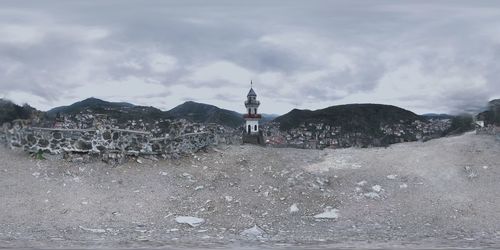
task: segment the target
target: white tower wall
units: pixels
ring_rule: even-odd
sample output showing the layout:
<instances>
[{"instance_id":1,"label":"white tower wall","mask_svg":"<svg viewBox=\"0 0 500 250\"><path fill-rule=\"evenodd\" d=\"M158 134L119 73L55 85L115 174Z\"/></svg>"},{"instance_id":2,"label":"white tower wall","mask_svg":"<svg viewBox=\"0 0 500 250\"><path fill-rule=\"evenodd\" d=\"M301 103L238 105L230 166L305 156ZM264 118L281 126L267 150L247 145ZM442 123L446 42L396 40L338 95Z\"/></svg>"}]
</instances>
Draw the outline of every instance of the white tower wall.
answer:
<instances>
[{"instance_id":1,"label":"white tower wall","mask_svg":"<svg viewBox=\"0 0 500 250\"><path fill-rule=\"evenodd\" d=\"M246 122L245 131L248 132L250 128L250 133L258 133L260 128L259 125L259 121L257 120L251 120L247 119Z\"/></svg>"}]
</instances>

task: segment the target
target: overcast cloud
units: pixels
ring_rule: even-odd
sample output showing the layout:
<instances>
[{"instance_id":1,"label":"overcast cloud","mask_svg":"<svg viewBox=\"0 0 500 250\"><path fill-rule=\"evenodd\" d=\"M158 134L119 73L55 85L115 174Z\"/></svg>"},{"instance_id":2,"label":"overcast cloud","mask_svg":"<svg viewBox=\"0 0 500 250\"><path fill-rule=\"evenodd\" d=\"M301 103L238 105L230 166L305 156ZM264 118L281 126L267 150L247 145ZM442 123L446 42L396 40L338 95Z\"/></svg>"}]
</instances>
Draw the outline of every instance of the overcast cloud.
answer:
<instances>
[{"instance_id":1,"label":"overcast cloud","mask_svg":"<svg viewBox=\"0 0 500 250\"><path fill-rule=\"evenodd\" d=\"M500 1L231 1L33 1L4 1L0 8L0 96L21 103L28 103L42 110L72 103L91 96L111 101L125 101L142 105L150 105L167 110L187 100L209 103L228 109L244 112L243 102L252 79L260 100L262 112L283 114L294 108L316 109L338 104L353 103L382 103L396 105L418 113L437 112L454 113L479 109L489 100L500 97Z\"/></svg>"}]
</instances>

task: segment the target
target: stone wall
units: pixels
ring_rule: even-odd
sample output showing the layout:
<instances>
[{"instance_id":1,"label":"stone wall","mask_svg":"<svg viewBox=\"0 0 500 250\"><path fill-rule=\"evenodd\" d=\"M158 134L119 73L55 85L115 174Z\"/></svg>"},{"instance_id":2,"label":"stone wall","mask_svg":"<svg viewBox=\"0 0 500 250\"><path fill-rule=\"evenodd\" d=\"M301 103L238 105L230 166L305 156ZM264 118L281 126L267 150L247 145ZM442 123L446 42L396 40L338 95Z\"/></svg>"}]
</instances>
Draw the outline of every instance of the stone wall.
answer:
<instances>
[{"instance_id":1,"label":"stone wall","mask_svg":"<svg viewBox=\"0 0 500 250\"><path fill-rule=\"evenodd\" d=\"M176 157L194 152L211 145L221 143L228 144L232 143L231 136L209 132L190 133L170 138L154 138L151 133L144 131L127 130L114 128L92 129L69 129L41 128L25 126L18 124L11 126L7 124L3 126L0 132L0 141L11 147L19 147L29 152L37 152L41 151L52 154L71 153L79 153L98 154L105 158L109 157L113 158L131 155L135 156L144 155L157 155L166 158Z\"/></svg>"}]
</instances>

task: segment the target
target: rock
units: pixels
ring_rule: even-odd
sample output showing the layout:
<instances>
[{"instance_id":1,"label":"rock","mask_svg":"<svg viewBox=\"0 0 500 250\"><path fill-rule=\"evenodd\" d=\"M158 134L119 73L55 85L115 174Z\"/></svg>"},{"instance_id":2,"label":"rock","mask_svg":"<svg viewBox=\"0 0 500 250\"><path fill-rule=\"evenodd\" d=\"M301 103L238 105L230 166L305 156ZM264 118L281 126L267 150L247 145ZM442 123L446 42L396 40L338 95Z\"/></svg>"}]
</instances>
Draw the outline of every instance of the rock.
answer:
<instances>
[{"instance_id":1,"label":"rock","mask_svg":"<svg viewBox=\"0 0 500 250\"><path fill-rule=\"evenodd\" d=\"M399 185L400 189L405 189L409 186L405 183Z\"/></svg>"},{"instance_id":2,"label":"rock","mask_svg":"<svg viewBox=\"0 0 500 250\"><path fill-rule=\"evenodd\" d=\"M105 140L111 140L112 136L110 132L109 131L105 131L102 135L102 138Z\"/></svg>"},{"instance_id":3,"label":"rock","mask_svg":"<svg viewBox=\"0 0 500 250\"><path fill-rule=\"evenodd\" d=\"M370 193L365 193L364 196L368 198L375 199L380 198L380 195L378 193L372 192L368 192Z\"/></svg>"},{"instance_id":4,"label":"rock","mask_svg":"<svg viewBox=\"0 0 500 250\"><path fill-rule=\"evenodd\" d=\"M72 162L79 163L83 163L84 161L83 157L76 157L72 159Z\"/></svg>"},{"instance_id":5,"label":"rock","mask_svg":"<svg viewBox=\"0 0 500 250\"><path fill-rule=\"evenodd\" d=\"M264 236L266 233L265 231L256 225L253 226L253 227L243 230L240 234L243 236L248 237L252 237L256 238Z\"/></svg>"},{"instance_id":6,"label":"rock","mask_svg":"<svg viewBox=\"0 0 500 250\"><path fill-rule=\"evenodd\" d=\"M52 134L53 138L58 140L62 139L62 134L59 132L55 132Z\"/></svg>"},{"instance_id":7,"label":"rock","mask_svg":"<svg viewBox=\"0 0 500 250\"><path fill-rule=\"evenodd\" d=\"M387 175L387 179L392 180L396 179L397 177L397 175L391 174L392 175Z\"/></svg>"},{"instance_id":8,"label":"rock","mask_svg":"<svg viewBox=\"0 0 500 250\"><path fill-rule=\"evenodd\" d=\"M332 207L327 207L323 213L318 214L314 216L314 218L319 219L337 219L339 217L338 210L339 209L330 208Z\"/></svg>"},{"instance_id":9,"label":"rock","mask_svg":"<svg viewBox=\"0 0 500 250\"><path fill-rule=\"evenodd\" d=\"M38 145L43 148L47 147L50 143L48 140L44 139L40 139L38 142Z\"/></svg>"},{"instance_id":10,"label":"rock","mask_svg":"<svg viewBox=\"0 0 500 250\"><path fill-rule=\"evenodd\" d=\"M81 226L79 226L79 228L85 231L91 232L94 233L104 233L107 231L104 229L96 229L88 228Z\"/></svg>"},{"instance_id":11,"label":"rock","mask_svg":"<svg viewBox=\"0 0 500 250\"><path fill-rule=\"evenodd\" d=\"M196 227L204 223L205 221L204 219L195 217L187 216L179 216L175 218L175 221L180 224L187 224L191 226L192 227Z\"/></svg>"},{"instance_id":12,"label":"rock","mask_svg":"<svg viewBox=\"0 0 500 250\"><path fill-rule=\"evenodd\" d=\"M465 166L464 169L465 173L467 174L467 178L472 179L476 178L477 176L478 178L478 173L473 168L469 166Z\"/></svg>"},{"instance_id":13,"label":"rock","mask_svg":"<svg viewBox=\"0 0 500 250\"><path fill-rule=\"evenodd\" d=\"M289 209L290 214L291 213L295 213L299 211L299 207L298 209L297 204L295 204L295 203L291 205Z\"/></svg>"},{"instance_id":14,"label":"rock","mask_svg":"<svg viewBox=\"0 0 500 250\"><path fill-rule=\"evenodd\" d=\"M363 180L357 183L358 186L363 186L367 184L367 181L365 180Z\"/></svg>"},{"instance_id":15,"label":"rock","mask_svg":"<svg viewBox=\"0 0 500 250\"><path fill-rule=\"evenodd\" d=\"M90 151L92 149L92 145L91 142L86 141L79 139L74 145L75 149L82 151Z\"/></svg>"},{"instance_id":16,"label":"rock","mask_svg":"<svg viewBox=\"0 0 500 250\"><path fill-rule=\"evenodd\" d=\"M196 191L200 190L204 188L204 186L197 186L197 188L196 186L194 190Z\"/></svg>"},{"instance_id":17,"label":"rock","mask_svg":"<svg viewBox=\"0 0 500 250\"><path fill-rule=\"evenodd\" d=\"M372 190L378 193L379 192L381 192L383 190L381 186L379 185L374 185L373 187L372 185Z\"/></svg>"},{"instance_id":18,"label":"rock","mask_svg":"<svg viewBox=\"0 0 500 250\"><path fill-rule=\"evenodd\" d=\"M233 197L231 196L225 196L225 200L228 202L229 202L233 201Z\"/></svg>"}]
</instances>

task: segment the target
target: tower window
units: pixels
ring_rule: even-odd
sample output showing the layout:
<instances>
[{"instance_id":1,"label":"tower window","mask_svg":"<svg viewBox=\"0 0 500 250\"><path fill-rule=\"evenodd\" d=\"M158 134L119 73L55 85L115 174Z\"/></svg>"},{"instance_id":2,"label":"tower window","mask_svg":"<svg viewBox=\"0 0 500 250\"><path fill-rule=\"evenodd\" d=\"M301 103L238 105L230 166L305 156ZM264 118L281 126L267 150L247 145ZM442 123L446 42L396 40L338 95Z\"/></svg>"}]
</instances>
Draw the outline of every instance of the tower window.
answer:
<instances>
[{"instance_id":1,"label":"tower window","mask_svg":"<svg viewBox=\"0 0 500 250\"><path fill-rule=\"evenodd\" d=\"M257 131L257 125L254 126L254 131Z\"/></svg>"}]
</instances>

